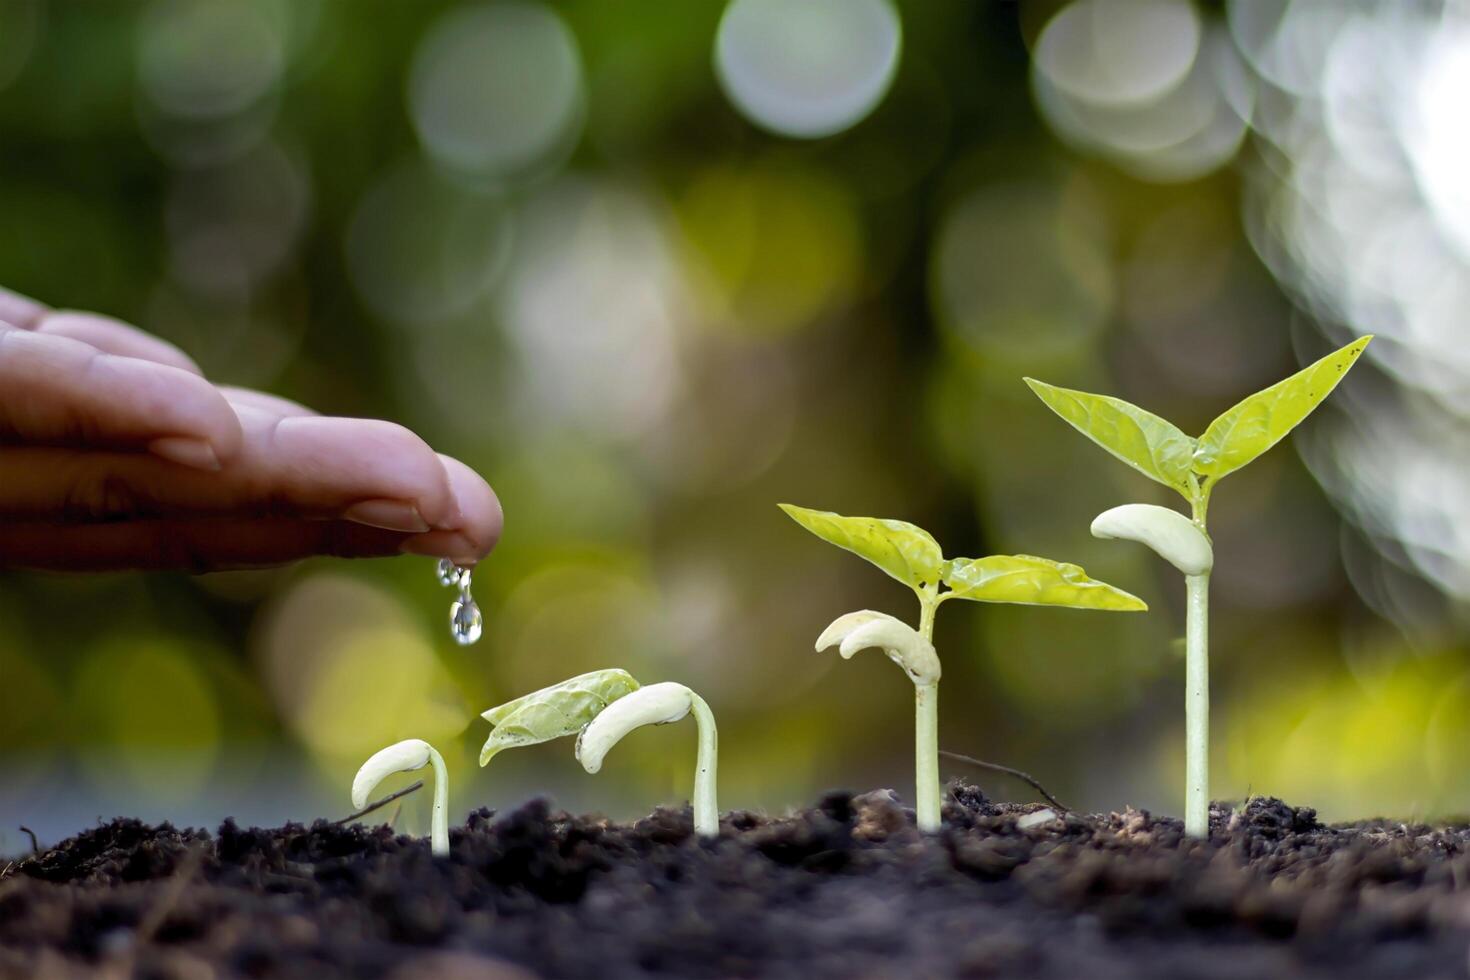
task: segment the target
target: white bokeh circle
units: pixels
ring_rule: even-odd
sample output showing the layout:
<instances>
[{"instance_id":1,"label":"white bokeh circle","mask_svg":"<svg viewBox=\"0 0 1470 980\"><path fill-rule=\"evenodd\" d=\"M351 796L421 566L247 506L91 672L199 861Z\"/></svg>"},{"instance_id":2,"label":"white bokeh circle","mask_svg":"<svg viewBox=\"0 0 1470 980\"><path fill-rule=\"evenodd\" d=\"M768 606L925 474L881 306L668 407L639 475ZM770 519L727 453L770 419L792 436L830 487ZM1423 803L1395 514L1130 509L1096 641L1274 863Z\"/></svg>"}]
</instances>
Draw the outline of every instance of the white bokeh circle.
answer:
<instances>
[{"instance_id":1,"label":"white bokeh circle","mask_svg":"<svg viewBox=\"0 0 1470 980\"><path fill-rule=\"evenodd\" d=\"M738 109L751 121L780 135L816 139L843 131L865 118L878 104L891 86L899 61L902 31L899 16L887 0L732 0L722 16L716 38L715 67L724 90Z\"/></svg>"},{"instance_id":2,"label":"white bokeh circle","mask_svg":"<svg viewBox=\"0 0 1470 980\"><path fill-rule=\"evenodd\" d=\"M568 150L580 135L585 112L583 69L575 37L558 14L541 3L509 2L455 9L436 22L417 48L407 86L411 119L426 152L437 161L456 170L494 177L512 177Z\"/></svg>"}]
</instances>

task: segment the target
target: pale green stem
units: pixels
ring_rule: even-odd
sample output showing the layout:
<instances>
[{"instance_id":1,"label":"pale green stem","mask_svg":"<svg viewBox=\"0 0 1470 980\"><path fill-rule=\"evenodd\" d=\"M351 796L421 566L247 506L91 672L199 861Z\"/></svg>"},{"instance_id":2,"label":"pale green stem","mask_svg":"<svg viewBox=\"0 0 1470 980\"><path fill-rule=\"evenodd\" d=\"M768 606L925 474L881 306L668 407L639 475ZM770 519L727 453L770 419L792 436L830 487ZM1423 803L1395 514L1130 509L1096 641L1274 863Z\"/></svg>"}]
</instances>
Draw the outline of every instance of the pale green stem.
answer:
<instances>
[{"instance_id":1,"label":"pale green stem","mask_svg":"<svg viewBox=\"0 0 1470 980\"><path fill-rule=\"evenodd\" d=\"M1207 514L1210 496L1213 488L1213 481L1208 481L1202 485L1194 474L1189 474L1189 484L1191 492L1192 520L1197 527L1208 536L1207 525Z\"/></svg>"},{"instance_id":2,"label":"pale green stem","mask_svg":"<svg viewBox=\"0 0 1470 980\"><path fill-rule=\"evenodd\" d=\"M1190 836L1207 838L1209 834L1209 679L1208 656L1208 595L1209 573L1198 576L1186 576L1187 603L1186 618L1186 783L1185 832ZM1201 485L1191 473L1192 520L1208 539L1207 512L1213 480Z\"/></svg>"},{"instance_id":3,"label":"pale green stem","mask_svg":"<svg viewBox=\"0 0 1470 980\"><path fill-rule=\"evenodd\" d=\"M915 684L916 706L915 753L916 779L916 820L920 831L937 832L941 826L941 795L938 758L938 682L931 684ZM921 616L919 632L924 640L932 643L932 634L938 599L936 593L921 593Z\"/></svg>"},{"instance_id":4,"label":"pale green stem","mask_svg":"<svg viewBox=\"0 0 1470 980\"><path fill-rule=\"evenodd\" d=\"M447 825L447 806L448 778L447 771L443 758L437 750L430 746L429 751L431 764L434 771L434 791L431 815L431 851L436 856L447 856L449 852Z\"/></svg>"},{"instance_id":5,"label":"pale green stem","mask_svg":"<svg viewBox=\"0 0 1470 980\"><path fill-rule=\"evenodd\" d=\"M1209 573L1186 577L1187 598L1186 639L1187 654L1186 673L1186 780L1185 833L1195 837L1209 837L1209 780L1208 769L1209 697L1208 648L1208 595Z\"/></svg>"},{"instance_id":6,"label":"pale green stem","mask_svg":"<svg viewBox=\"0 0 1470 980\"><path fill-rule=\"evenodd\" d=\"M696 721L698 736L698 748L692 805L695 831L701 836L711 837L719 835L719 814L716 789L717 775L717 731L714 717L707 703L699 696L691 691L691 711Z\"/></svg>"}]
</instances>

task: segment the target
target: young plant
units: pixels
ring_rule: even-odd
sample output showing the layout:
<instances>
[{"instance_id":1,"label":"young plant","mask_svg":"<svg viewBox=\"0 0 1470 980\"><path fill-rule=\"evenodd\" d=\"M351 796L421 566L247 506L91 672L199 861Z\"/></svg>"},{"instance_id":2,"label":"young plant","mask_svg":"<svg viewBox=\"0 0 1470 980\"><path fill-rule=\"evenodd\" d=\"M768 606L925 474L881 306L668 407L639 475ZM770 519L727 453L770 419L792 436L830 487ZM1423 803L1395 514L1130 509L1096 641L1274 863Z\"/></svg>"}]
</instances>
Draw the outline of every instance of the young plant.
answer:
<instances>
[{"instance_id":1,"label":"young plant","mask_svg":"<svg viewBox=\"0 0 1470 980\"><path fill-rule=\"evenodd\" d=\"M1372 339L1371 334L1358 339L1277 384L1249 396L1215 419L1199 438L1190 437L1168 421L1120 399L1052 386L1029 378L1024 380L1045 404L1093 442L1144 475L1179 492L1191 506L1191 518L1153 505L1129 505L1104 512L1091 525L1094 535L1144 542L1185 574L1187 596L1186 729L1187 740L1185 829L1192 836L1208 836L1208 586L1213 560L1207 525L1208 504L1216 483L1270 449L1315 409L1343 378Z\"/></svg>"},{"instance_id":2,"label":"young plant","mask_svg":"<svg viewBox=\"0 0 1470 980\"><path fill-rule=\"evenodd\" d=\"M715 722L707 703L691 689L676 683L664 682L645 686L625 696L597 715L578 737L576 744L576 756L589 774L598 773L607 752L629 732L645 725L661 725L676 722L693 713L699 738L692 802L695 832L701 836L712 837L719 834L719 814L716 792L717 750L717 732Z\"/></svg>"},{"instance_id":3,"label":"young plant","mask_svg":"<svg viewBox=\"0 0 1470 980\"><path fill-rule=\"evenodd\" d=\"M479 755L479 763L482 768L498 753L507 749L537 744L565 736L579 734L610 704L640 689L640 684L625 670L614 668L589 672L539 690L483 712L481 716L494 727Z\"/></svg>"},{"instance_id":4,"label":"young plant","mask_svg":"<svg viewBox=\"0 0 1470 980\"><path fill-rule=\"evenodd\" d=\"M867 610L842 615L821 634L816 645L819 651L837 644L844 659L865 648L880 648L900 666L915 684L916 712L915 762L916 774L916 818L921 831L938 831L941 811L937 734L937 691L942 669L931 639L938 605L950 599L1121 611L1143 611L1147 605L1135 596L1087 576L1080 566L1027 555L945 559L935 538L919 527L902 521L840 515L782 504L783 511L821 539L862 557L914 590L921 606L918 630L886 614Z\"/></svg>"},{"instance_id":5,"label":"young plant","mask_svg":"<svg viewBox=\"0 0 1470 980\"><path fill-rule=\"evenodd\" d=\"M449 852L447 825L447 773L443 758L429 743L418 739L407 739L379 750L364 763L354 778L351 794L354 807L360 809L366 806L370 794L382 780L393 773L418 770L432 763L434 774L434 791L431 819L431 850L435 856L446 856Z\"/></svg>"}]
</instances>

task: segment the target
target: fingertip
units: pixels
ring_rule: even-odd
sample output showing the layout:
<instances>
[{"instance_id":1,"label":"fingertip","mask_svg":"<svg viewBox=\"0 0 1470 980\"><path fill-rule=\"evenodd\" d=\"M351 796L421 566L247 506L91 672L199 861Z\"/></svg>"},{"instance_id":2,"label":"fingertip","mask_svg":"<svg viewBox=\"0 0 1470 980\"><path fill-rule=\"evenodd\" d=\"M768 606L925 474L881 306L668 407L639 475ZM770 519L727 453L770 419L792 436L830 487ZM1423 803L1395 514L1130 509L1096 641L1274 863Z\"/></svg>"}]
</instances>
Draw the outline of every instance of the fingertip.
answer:
<instances>
[{"instance_id":1,"label":"fingertip","mask_svg":"<svg viewBox=\"0 0 1470 980\"><path fill-rule=\"evenodd\" d=\"M439 453L438 457L450 484L450 494L459 517L456 528L477 545L483 558L494 549L506 524L506 512L500 504L500 498L482 476L452 456Z\"/></svg>"},{"instance_id":2,"label":"fingertip","mask_svg":"<svg viewBox=\"0 0 1470 980\"><path fill-rule=\"evenodd\" d=\"M25 329L29 328L48 312L46 306L28 297L0 287L0 321Z\"/></svg>"},{"instance_id":3,"label":"fingertip","mask_svg":"<svg viewBox=\"0 0 1470 980\"><path fill-rule=\"evenodd\" d=\"M456 531L431 531L404 539L399 545L399 552L435 558L446 558L463 567L473 567L488 553L487 549Z\"/></svg>"},{"instance_id":4,"label":"fingertip","mask_svg":"<svg viewBox=\"0 0 1470 980\"><path fill-rule=\"evenodd\" d=\"M149 451L160 458L185 466L211 472L218 472L222 467L218 456L209 440L187 437L162 437L151 441L148 446Z\"/></svg>"},{"instance_id":5,"label":"fingertip","mask_svg":"<svg viewBox=\"0 0 1470 980\"><path fill-rule=\"evenodd\" d=\"M455 514L453 526L445 529L456 531L468 542L478 561L488 555L497 544L503 531L504 515L500 500L487 481L467 465L455 458L444 454L437 454L447 477Z\"/></svg>"},{"instance_id":6,"label":"fingertip","mask_svg":"<svg viewBox=\"0 0 1470 980\"><path fill-rule=\"evenodd\" d=\"M330 486L349 503L365 500L401 501L412 504L431 528L444 527L454 509L446 475L433 450L418 436L401 425L381 420L307 415L280 418L274 422L269 452L290 481ZM307 480L302 475L308 467L314 471Z\"/></svg>"},{"instance_id":7,"label":"fingertip","mask_svg":"<svg viewBox=\"0 0 1470 980\"><path fill-rule=\"evenodd\" d=\"M169 378L165 387L181 396L186 391L192 395L193 410L187 413L191 429L177 434L183 437L197 438L206 442L220 464L227 464L241 453L244 441L243 427L235 408L213 384L195 373L169 365L151 362L146 365L149 370L162 373ZM115 363L132 362L137 363L137 359L114 355L102 355L112 358Z\"/></svg>"}]
</instances>

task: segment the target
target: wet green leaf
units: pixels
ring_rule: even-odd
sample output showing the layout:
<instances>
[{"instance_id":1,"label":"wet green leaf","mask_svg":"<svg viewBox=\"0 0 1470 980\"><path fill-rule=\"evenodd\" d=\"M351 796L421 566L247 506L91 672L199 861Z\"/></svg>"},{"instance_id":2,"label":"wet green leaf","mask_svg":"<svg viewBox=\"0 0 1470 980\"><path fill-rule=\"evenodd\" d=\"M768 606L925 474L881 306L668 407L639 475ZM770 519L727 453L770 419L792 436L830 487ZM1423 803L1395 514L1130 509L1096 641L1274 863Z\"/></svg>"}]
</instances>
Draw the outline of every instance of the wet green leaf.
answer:
<instances>
[{"instance_id":1,"label":"wet green leaf","mask_svg":"<svg viewBox=\"0 0 1470 980\"><path fill-rule=\"evenodd\" d=\"M851 517L784 504L780 508L809 531L826 541L860 556L879 567L892 577L916 589L937 583L943 563L942 549L930 534L917 526L903 521L865 517Z\"/></svg>"},{"instance_id":2,"label":"wet green leaf","mask_svg":"<svg viewBox=\"0 0 1470 980\"><path fill-rule=\"evenodd\" d=\"M482 717L495 726L480 753L479 763L482 767L497 753L506 749L536 744L580 732L609 704L639 688L639 683L624 670L615 668L589 672L529 694L483 712Z\"/></svg>"},{"instance_id":3,"label":"wet green leaf","mask_svg":"<svg viewBox=\"0 0 1470 980\"><path fill-rule=\"evenodd\" d=\"M943 580L954 591L945 595L977 601L1071 607L1115 611L1144 611L1148 606L1139 598L1105 583L1089 578L1080 566L1027 555L997 555L974 560L957 558L946 563Z\"/></svg>"},{"instance_id":4,"label":"wet green leaf","mask_svg":"<svg viewBox=\"0 0 1470 980\"><path fill-rule=\"evenodd\" d=\"M1214 420L1200 438L1194 453L1193 468L1200 473L1217 480L1246 465L1271 448L1314 410L1340 382L1372 339L1372 334L1360 338L1279 383L1246 398Z\"/></svg>"},{"instance_id":5,"label":"wet green leaf","mask_svg":"<svg viewBox=\"0 0 1470 980\"><path fill-rule=\"evenodd\" d=\"M1120 399L1053 386L1027 377L1026 383L1048 407L1099 446L1151 479L1177 490L1187 497L1191 494L1188 482L1196 441L1166 420Z\"/></svg>"}]
</instances>

